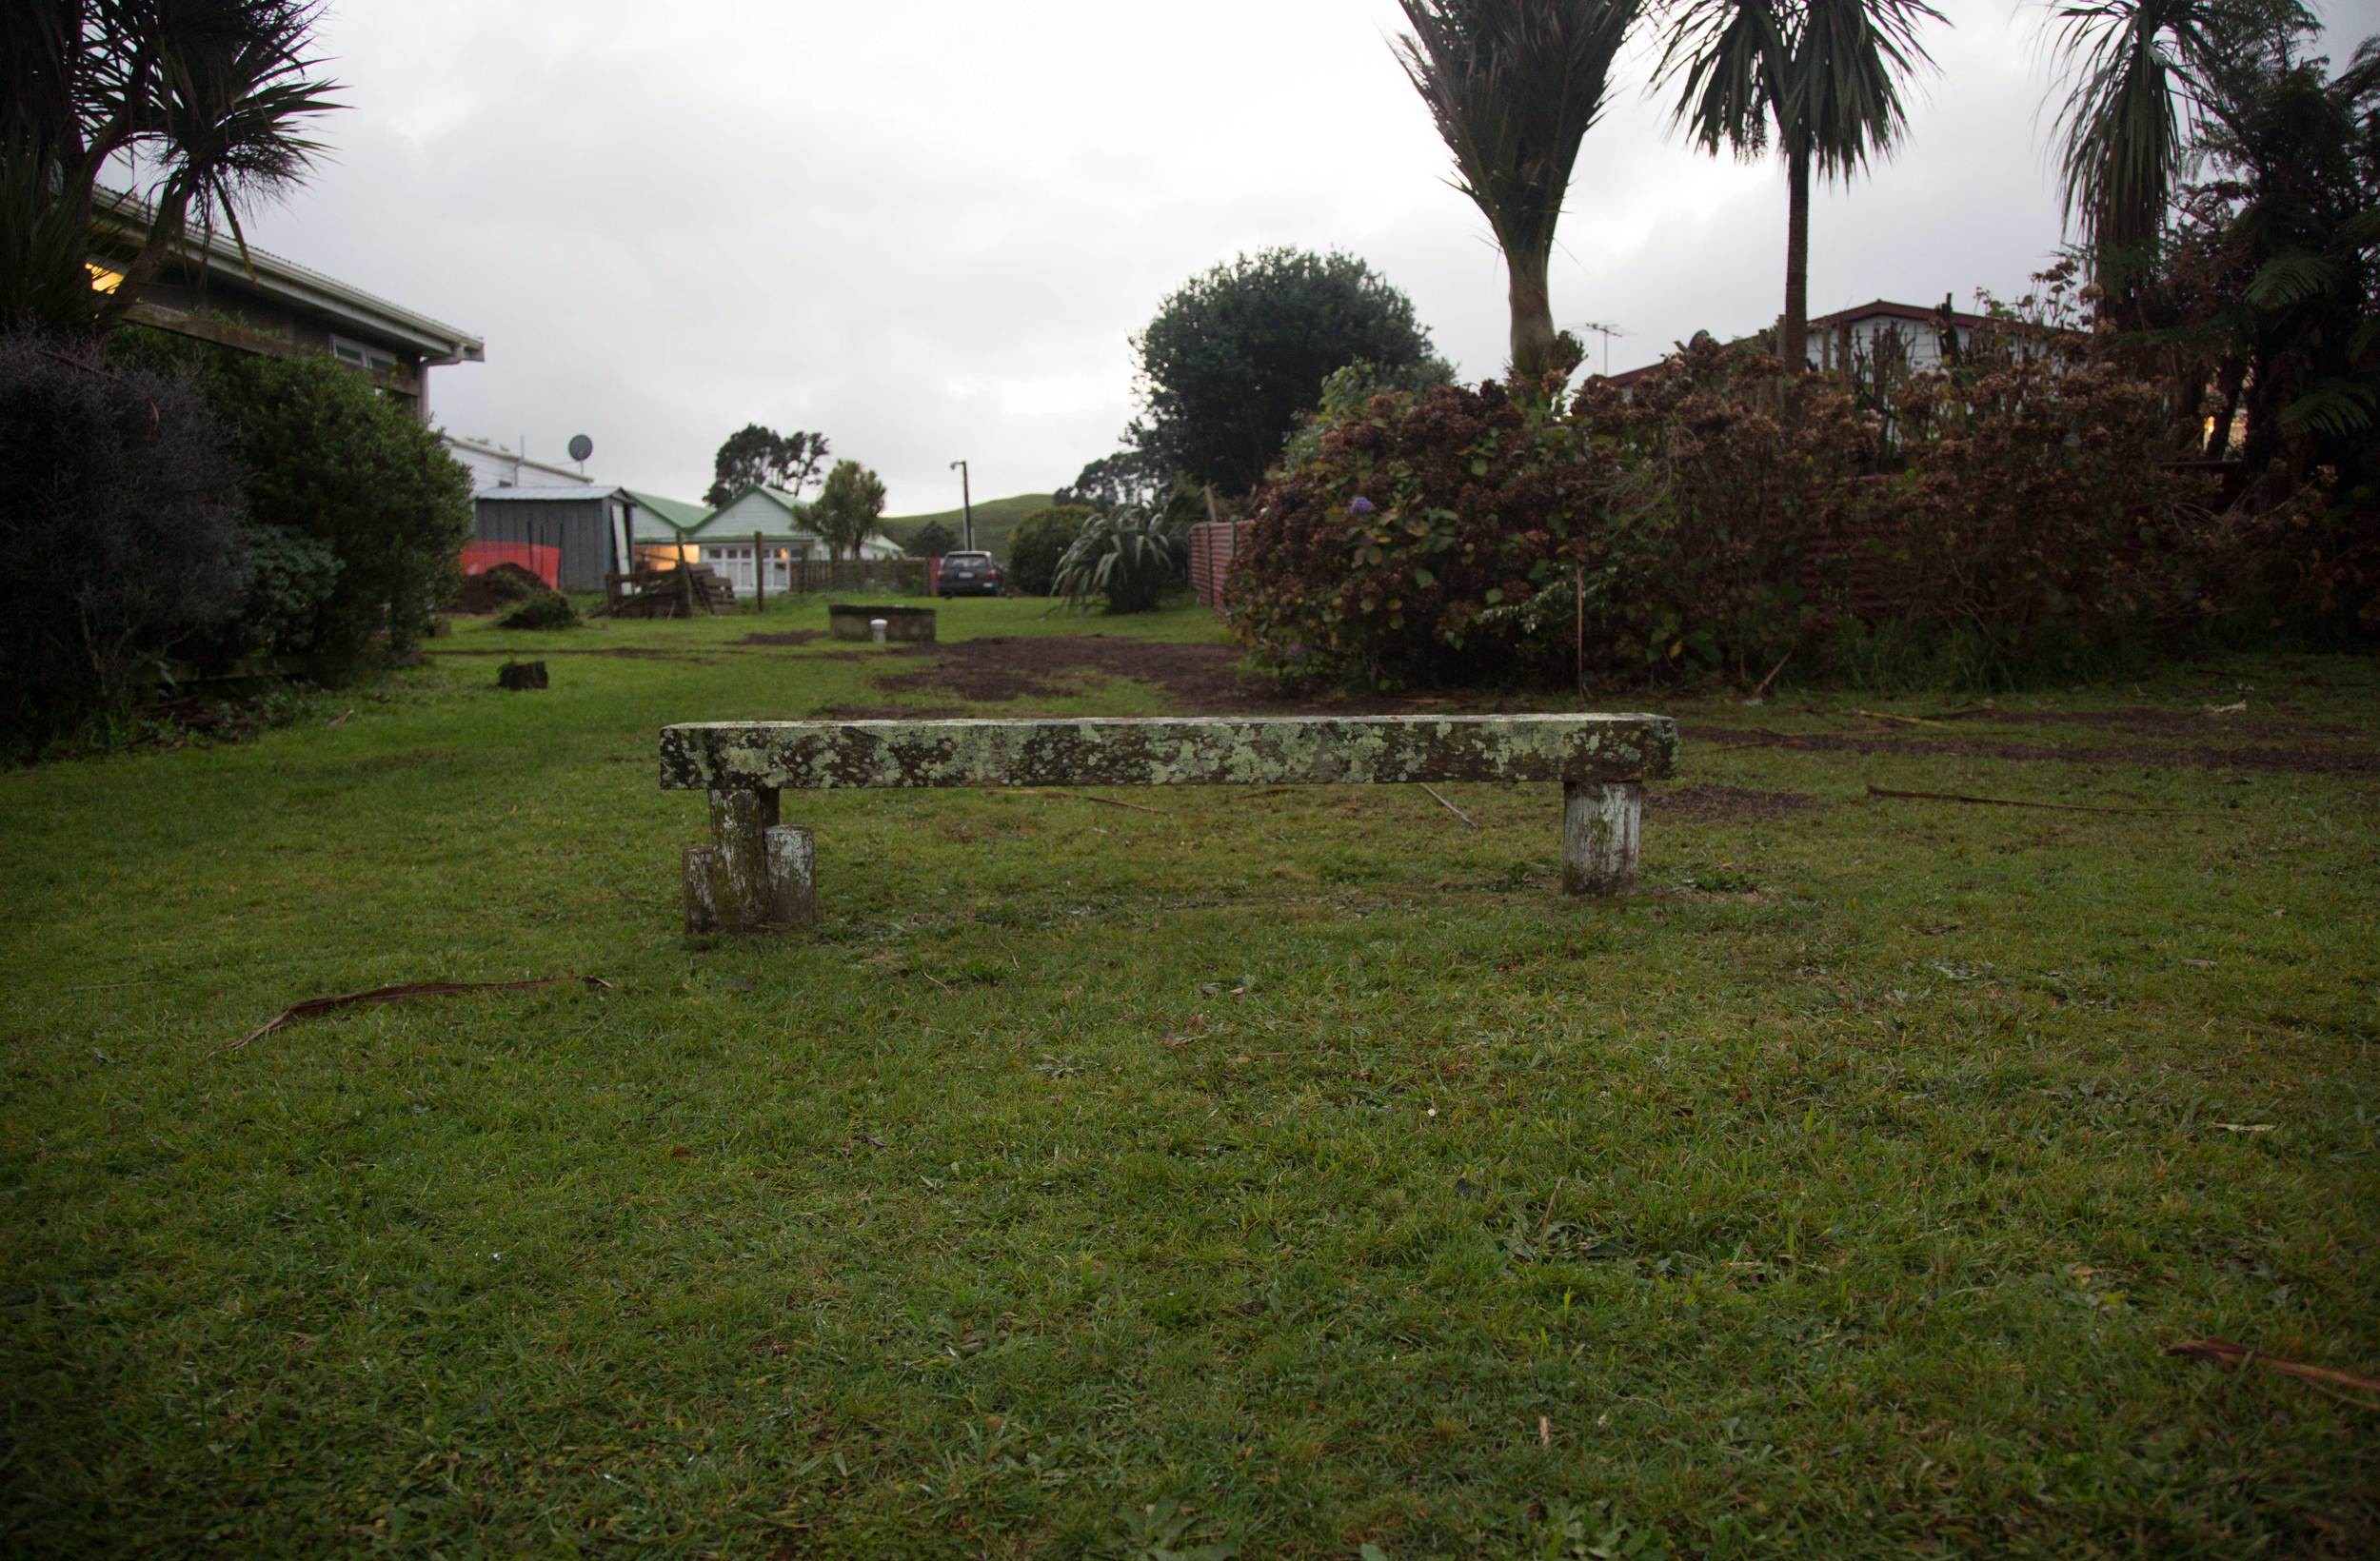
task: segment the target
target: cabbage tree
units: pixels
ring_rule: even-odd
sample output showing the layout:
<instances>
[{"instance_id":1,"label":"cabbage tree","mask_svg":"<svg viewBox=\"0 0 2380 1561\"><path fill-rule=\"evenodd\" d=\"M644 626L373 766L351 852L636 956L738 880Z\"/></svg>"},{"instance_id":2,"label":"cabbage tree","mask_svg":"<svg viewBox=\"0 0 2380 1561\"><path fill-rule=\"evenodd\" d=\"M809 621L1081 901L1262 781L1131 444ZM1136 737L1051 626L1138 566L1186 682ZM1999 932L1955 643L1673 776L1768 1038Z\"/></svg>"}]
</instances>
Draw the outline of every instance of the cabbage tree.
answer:
<instances>
[{"instance_id":1,"label":"cabbage tree","mask_svg":"<svg viewBox=\"0 0 2380 1561\"><path fill-rule=\"evenodd\" d=\"M2053 47L2060 59L2065 95L2057 128L2060 189L2070 222L2078 228L2104 300L2119 297L2152 267L2181 182L2199 138L2221 118L2221 106L2261 64L2273 44L2315 28L2314 17L2298 0L2062 0L2053 9Z\"/></svg>"},{"instance_id":2,"label":"cabbage tree","mask_svg":"<svg viewBox=\"0 0 2380 1561\"><path fill-rule=\"evenodd\" d=\"M75 330L103 330L118 322L195 227L203 237L222 227L246 254L240 213L252 202L281 193L301 180L320 148L307 132L314 119L337 107L335 84L320 76L312 34L320 8L316 0L10 0L0 48L0 320ZM135 185L140 203L116 211L102 188L107 181ZM110 289L95 289L87 264L96 258L119 275ZM93 256L94 221L107 238Z\"/></svg>"},{"instance_id":3,"label":"cabbage tree","mask_svg":"<svg viewBox=\"0 0 2380 1561\"><path fill-rule=\"evenodd\" d=\"M1458 186L1484 214L1506 259L1511 318L1511 373L1523 383L1537 383L1564 365L1550 309L1549 269L1556 230L1584 136L1605 108L1613 65L1641 8L1641 0L1398 0L1412 30L1395 44L1401 65L1430 111L1456 165Z\"/></svg>"},{"instance_id":4,"label":"cabbage tree","mask_svg":"<svg viewBox=\"0 0 2380 1561\"><path fill-rule=\"evenodd\" d=\"M1812 175L1848 180L1874 158L1889 155L1908 128L1902 83L1932 61L1916 36L1923 22L1944 20L1939 12L1918 0L1685 0L1673 10L1656 81L1680 83L1672 121L1703 149L1757 159L1774 145L1786 166L1788 186L1785 299L1778 353L1789 367L1807 363L1809 225Z\"/></svg>"}]
</instances>

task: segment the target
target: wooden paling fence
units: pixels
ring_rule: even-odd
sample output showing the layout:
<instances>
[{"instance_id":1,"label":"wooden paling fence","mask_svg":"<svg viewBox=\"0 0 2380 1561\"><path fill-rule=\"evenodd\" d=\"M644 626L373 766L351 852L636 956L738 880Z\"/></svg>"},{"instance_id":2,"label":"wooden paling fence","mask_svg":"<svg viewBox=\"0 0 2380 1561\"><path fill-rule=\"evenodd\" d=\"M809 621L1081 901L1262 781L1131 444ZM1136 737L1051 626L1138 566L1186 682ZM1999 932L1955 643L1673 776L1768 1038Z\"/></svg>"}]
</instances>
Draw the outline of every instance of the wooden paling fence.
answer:
<instances>
[{"instance_id":1,"label":"wooden paling fence","mask_svg":"<svg viewBox=\"0 0 2380 1561\"><path fill-rule=\"evenodd\" d=\"M1244 536L1252 522L1208 522L1191 526L1188 548L1190 580L1199 602L1217 612L1226 611L1228 582L1235 559L1244 541Z\"/></svg>"}]
</instances>

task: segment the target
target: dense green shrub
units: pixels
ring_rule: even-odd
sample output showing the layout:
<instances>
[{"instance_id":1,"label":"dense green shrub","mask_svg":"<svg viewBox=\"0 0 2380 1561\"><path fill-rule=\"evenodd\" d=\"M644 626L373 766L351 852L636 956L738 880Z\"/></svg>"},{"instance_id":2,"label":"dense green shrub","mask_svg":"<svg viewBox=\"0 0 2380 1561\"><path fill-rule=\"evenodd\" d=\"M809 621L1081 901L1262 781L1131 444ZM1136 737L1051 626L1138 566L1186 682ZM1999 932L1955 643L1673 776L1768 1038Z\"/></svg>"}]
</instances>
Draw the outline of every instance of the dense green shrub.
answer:
<instances>
[{"instance_id":1,"label":"dense green shrub","mask_svg":"<svg viewBox=\"0 0 2380 1561\"><path fill-rule=\"evenodd\" d=\"M1895 614L1930 640L1958 638L1986 663L2041 671L2078 670L2113 653L2149 651L2190 634L2209 606L2196 561L2208 537L2214 495L2211 479L2170 464L2173 431L2166 386L2085 346L2011 337L1975 343L1961 373L1914 375L1897 389L1893 407L1906 472L1894 495L1894 543L1903 581Z\"/></svg>"},{"instance_id":2,"label":"dense green shrub","mask_svg":"<svg viewBox=\"0 0 2380 1561\"><path fill-rule=\"evenodd\" d=\"M1233 578L1234 625L1277 668L1392 684L1435 679L1548 678L1570 667L1632 681L1707 669L1752 682L1790 658L1806 673L1893 661L1981 682L2096 669L2190 641L2263 601L2297 600L2284 621L2352 617L2355 584L2373 571L2351 528L2322 522L2313 504L2217 515L2209 477L2170 462L2175 438L2161 384L2090 339L2011 325L1977 341L1950 370L1900 378L1883 419L1831 377L1785 371L1759 352L1701 343L1625 388L1594 379L1570 403L1524 409L1498 387L1332 398L1254 504L1255 529Z\"/></svg>"},{"instance_id":3,"label":"dense green shrub","mask_svg":"<svg viewBox=\"0 0 2380 1561\"><path fill-rule=\"evenodd\" d=\"M19 754L91 717L126 706L156 680L166 660L219 630L238 612L243 559L237 469L224 452L223 431L187 377L137 366L111 367L92 351L30 334L0 337L0 748Z\"/></svg>"},{"instance_id":4,"label":"dense green shrub","mask_svg":"<svg viewBox=\"0 0 2380 1561\"><path fill-rule=\"evenodd\" d=\"M264 357L142 331L124 331L113 338L120 359L192 363L217 417L233 431L252 524L317 543L338 561L337 574L309 615L285 615L270 648L285 655L303 656L315 670L334 675L367 662L383 645L401 653L429 630L439 608L460 587L460 550L472 527L469 477L408 409L327 356Z\"/></svg>"},{"instance_id":5,"label":"dense green shrub","mask_svg":"<svg viewBox=\"0 0 2380 1561\"><path fill-rule=\"evenodd\" d=\"M1597 469L1597 518L1583 540L1587 668L1624 676L1656 668L1725 668L1756 676L1798 646L1831 634L1849 605L1835 572L1808 567L1815 552L1861 528L1883 496L1856 481L1876 456L1876 425L1838 382L1812 374L1784 375L1773 356L1705 341L1685 347L1670 365L1625 394L1606 380L1590 381L1570 407L1569 418L1590 446L1608 458Z\"/></svg>"},{"instance_id":6,"label":"dense green shrub","mask_svg":"<svg viewBox=\"0 0 2380 1561\"><path fill-rule=\"evenodd\" d=\"M1094 513L1087 505L1055 505L1036 512L1021 522L1009 540L1007 580L1021 595L1052 596L1061 561Z\"/></svg>"},{"instance_id":7,"label":"dense green shrub","mask_svg":"<svg viewBox=\"0 0 2380 1561\"><path fill-rule=\"evenodd\" d=\"M1322 674L1352 672L1380 685L1434 677L1541 672L1553 663L1561 645L1521 612L1547 589L1567 589L1584 546L1609 458L1551 408L1522 405L1494 384L1378 395L1324 428L1313 457L1259 493L1231 584L1235 625L1273 665Z\"/></svg>"},{"instance_id":8,"label":"dense green shrub","mask_svg":"<svg viewBox=\"0 0 2380 1561\"><path fill-rule=\"evenodd\" d=\"M554 629L575 627L580 622L579 615L567 597L557 591L541 588L530 592L496 621L496 626L510 629Z\"/></svg>"},{"instance_id":9,"label":"dense green shrub","mask_svg":"<svg viewBox=\"0 0 2380 1561\"><path fill-rule=\"evenodd\" d=\"M1451 379L1406 295L1354 256L1277 247L1214 267L1171 294L1134 343L1144 416L1130 432L1147 476L1180 474L1235 500L1259 485L1327 375L1350 363L1365 361L1417 387Z\"/></svg>"},{"instance_id":10,"label":"dense green shrub","mask_svg":"<svg viewBox=\"0 0 2380 1561\"><path fill-rule=\"evenodd\" d=\"M249 524L245 526L245 559L239 590L240 615L230 632L217 638L208 660L221 663L259 650L302 655L312 649L315 633L334 592L342 566L337 554L321 540L277 526Z\"/></svg>"},{"instance_id":11,"label":"dense green shrub","mask_svg":"<svg viewBox=\"0 0 2380 1561\"><path fill-rule=\"evenodd\" d=\"M1180 579L1185 554L1183 531L1165 512L1096 516L1086 523L1061 557L1053 588L1080 607L1098 598L1110 613L1126 614L1155 610L1167 588Z\"/></svg>"}]
</instances>

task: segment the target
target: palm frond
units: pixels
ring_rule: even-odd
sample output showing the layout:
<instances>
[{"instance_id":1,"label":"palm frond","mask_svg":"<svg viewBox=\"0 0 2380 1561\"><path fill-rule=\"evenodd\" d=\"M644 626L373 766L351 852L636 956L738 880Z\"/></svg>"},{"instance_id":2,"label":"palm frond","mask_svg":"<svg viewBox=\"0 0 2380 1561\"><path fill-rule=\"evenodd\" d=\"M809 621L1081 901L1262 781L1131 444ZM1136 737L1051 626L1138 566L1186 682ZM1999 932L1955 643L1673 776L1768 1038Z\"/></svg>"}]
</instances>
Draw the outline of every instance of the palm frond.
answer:
<instances>
[{"instance_id":1,"label":"palm frond","mask_svg":"<svg viewBox=\"0 0 2380 1561\"><path fill-rule=\"evenodd\" d=\"M2345 273L2345 265L2338 257L2303 251L2279 254L2266 261L2247 286L2243 297L2257 308L2281 309L2320 296L2335 286Z\"/></svg>"},{"instance_id":2,"label":"palm frond","mask_svg":"<svg viewBox=\"0 0 2380 1561\"><path fill-rule=\"evenodd\" d=\"M2300 0L2059 0L2052 8L2052 47L2060 57L2064 96L2056 129L2060 194L2069 219L2088 248L2103 258L2143 253L2156 242L2192 142L2213 115L2221 89L2245 58L2270 39L2293 35L2314 25Z\"/></svg>"},{"instance_id":3,"label":"palm frond","mask_svg":"<svg viewBox=\"0 0 2380 1561\"><path fill-rule=\"evenodd\" d=\"M1508 255L1539 256L1549 253L1582 139L1606 106L1612 68L1642 0L1398 0L1412 31L1394 45L1401 66L1427 107L1457 165L1458 186L1478 205Z\"/></svg>"},{"instance_id":4,"label":"palm frond","mask_svg":"<svg viewBox=\"0 0 2380 1561\"><path fill-rule=\"evenodd\" d=\"M1789 73L1783 121L1803 135L1821 173L1846 178L1875 158L1890 154L1908 128L1901 83L1934 65L1917 35L1923 22L1944 22L1943 14L1919 0L1808 0Z\"/></svg>"},{"instance_id":5,"label":"palm frond","mask_svg":"<svg viewBox=\"0 0 2380 1561\"><path fill-rule=\"evenodd\" d=\"M1691 142L1716 156L1726 149L1749 161L1766 153L1774 121L1786 93L1782 71L1790 53L1783 16L1770 0L1689 0L1672 14L1669 33L1653 77L1656 87L1681 83L1671 115L1673 127L1687 131Z\"/></svg>"},{"instance_id":6,"label":"palm frond","mask_svg":"<svg viewBox=\"0 0 2380 1561\"><path fill-rule=\"evenodd\" d=\"M2333 378L2318 382L2281 411L2279 420L2285 429L2333 439L2347 439L2369 433L2374 426L2374 410L2380 410L2380 396L2370 385Z\"/></svg>"}]
</instances>

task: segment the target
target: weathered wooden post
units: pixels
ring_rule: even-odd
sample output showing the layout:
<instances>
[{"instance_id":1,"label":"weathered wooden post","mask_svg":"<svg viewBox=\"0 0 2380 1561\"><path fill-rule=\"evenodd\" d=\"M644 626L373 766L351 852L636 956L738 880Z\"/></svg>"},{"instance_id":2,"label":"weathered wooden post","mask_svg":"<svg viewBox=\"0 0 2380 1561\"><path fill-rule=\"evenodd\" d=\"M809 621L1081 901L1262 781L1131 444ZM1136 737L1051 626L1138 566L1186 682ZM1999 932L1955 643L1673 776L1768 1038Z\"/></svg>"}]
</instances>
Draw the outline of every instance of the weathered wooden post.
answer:
<instances>
[{"instance_id":1,"label":"weathered wooden post","mask_svg":"<svg viewBox=\"0 0 2380 1561\"><path fill-rule=\"evenodd\" d=\"M1577 895L1610 896L1623 893L1635 884L1637 874L1643 785L1635 781L1572 781L1564 784L1563 875L1565 891Z\"/></svg>"}]
</instances>

